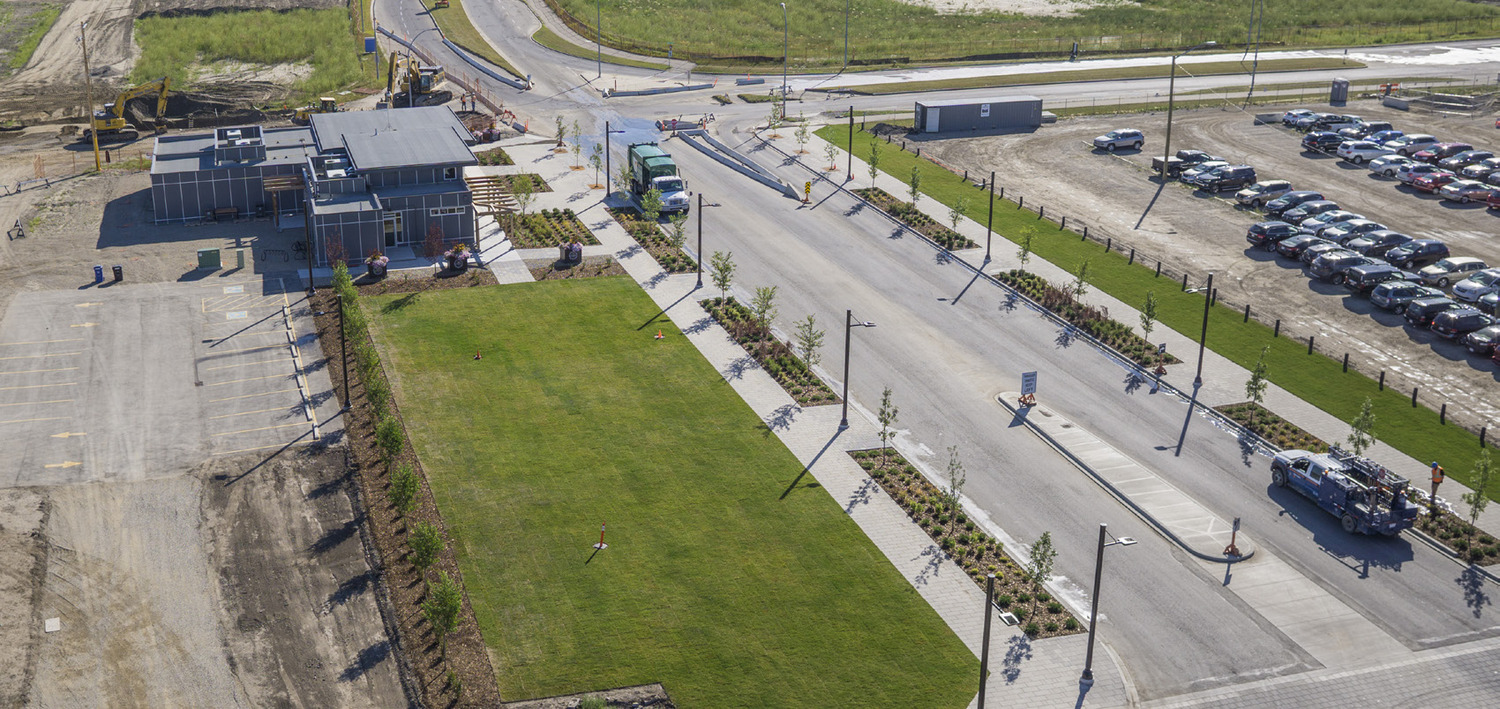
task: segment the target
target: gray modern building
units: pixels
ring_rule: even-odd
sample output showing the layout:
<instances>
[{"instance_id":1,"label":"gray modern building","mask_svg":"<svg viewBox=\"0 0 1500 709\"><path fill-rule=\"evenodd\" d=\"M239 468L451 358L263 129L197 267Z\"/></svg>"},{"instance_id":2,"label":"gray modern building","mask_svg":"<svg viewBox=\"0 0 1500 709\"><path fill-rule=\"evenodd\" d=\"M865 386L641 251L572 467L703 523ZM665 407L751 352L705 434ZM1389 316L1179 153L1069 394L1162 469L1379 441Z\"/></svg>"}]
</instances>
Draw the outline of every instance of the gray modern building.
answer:
<instances>
[{"instance_id":1,"label":"gray modern building","mask_svg":"<svg viewBox=\"0 0 1500 709\"><path fill-rule=\"evenodd\" d=\"M264 129L258 126L216 129L213 133L157 137L152 168L152 199L157 223L182 222L252 214L275 215L284 225L288 214L311 231L316 260L326 266L330 253L356 262L375 250L422 244L434 236L447 246L460 241L474 242L475 224L471 194L463 179L463 167L478 163L469 147L472 137L447 106L315 114L309 127Z\"/></svg>"},{"instance_id":2,"label":"gray modern building","mask_svg":"<svg viewBox=\"0 0 1500 709\"><path fill-rule=\"evenodd\" d=\"M918 133L953 133L963 131L979 131L1026 130L1038 128L1042 122L1042 99L1027 95L1017 95L978 99L967 99L920 101L916 102L914 128Z\"/></svg>"}]
</instances>

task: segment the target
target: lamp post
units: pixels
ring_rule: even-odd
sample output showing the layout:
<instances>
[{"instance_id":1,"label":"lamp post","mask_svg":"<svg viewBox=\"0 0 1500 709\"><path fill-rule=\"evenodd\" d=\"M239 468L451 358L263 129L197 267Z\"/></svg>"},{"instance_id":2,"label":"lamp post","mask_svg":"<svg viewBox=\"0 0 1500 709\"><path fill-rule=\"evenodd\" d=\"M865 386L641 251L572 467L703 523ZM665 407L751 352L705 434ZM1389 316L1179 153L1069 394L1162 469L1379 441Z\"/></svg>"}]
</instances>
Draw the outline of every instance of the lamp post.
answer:
<instances>
[{"instance_id":1,"label":"lamp post","mask_svg":"<svg viewBox=\"0 0 1500 709\"><path fill-rule=\"evenodd\" d=\"M694 290L703 288L703 247L702 243L703 235L703 196L700 191L697 196L698 200L697 222L697 280Z\"/></svg>"},{"instance_id":2,"label":"lamp post","mask_svg":"<svg viewBox=\"0 0 1500 709\"><path fill-rule=\"evenodd\" d=\"M605 121L605 138L606 142L605 149L605 158L606 194L605 199L607 200L612 190L612 185L610 139L610 135L614 133L623 133L626 131L612 131L610 128L610 121Z\"/></svg>"},{"instance_id":3,"label":"lamp post","mask_svg":"<svg viewBox=\"0 0 1500 709\"><path fill-rule=\"evenodd\" d=\"M1210 310L1213 300L1213 274L1209 273L1204 290L1205 297L1205 303L1200 340L1200 345L1194 385L1195 389L1202 386L1202 372Z\"/></svg>"},{"instance_id":4,"label":"lamp post","mask_svg":"<svg viewBox=\"0 0 1500 709\"><path fill-rule=\"evenodd\" d=\"M848 142L847 159L848 163L846 181L853 181L852 166L852 162L854 147L854 106L851 105L849 111L849 125Z\"/></svg>"},{"instance_id":5,"label":"lamp post","mask_svg":"<svg viewBox=\"0 0 1500 709\"><path fill-rule=\"evenodd\" d=\"M990 572L987 576L985 598L983 630L983 640L981 652L980 679L977 703L977 709L984 709L985 698L988 670L988 660L994 590L995 574Z\"/></svg>"},{"instance_id":6,"label":"lamp post","mask_svg":"<svg viewBox=\"0 0 1500 709\"><path fill-rule=\"evenodd\" d=\"M789 46L788 42L789 28L787 16L787 8L785 2L781 2L780 6L783 12L784 30L783 75L781 120L786 120L787 110L786 104L788 96L787 87L787 72L789 60Z\"/></svg>"},{"instance_id":7,"label":"lamp post","mask_svg":"<svg viewBox=\"0 0 1500 709\"><path fill-rule=\"evenodd\" d=\"M849 425L847 417L851 333L853 327L875 327L876 323L869 321L853 321L852 310L846 309L846 330L843 383L843 397L841 421L839 426L840 430L846 429Z\"/></svg>"},{"instance_id":8,"label":"lamp post","mask_svg":"<svg viewBox=\"0 0 1500 709\"><path fill-rule=\"evenodd\" d=\"M1104 549L1108 546L1118 545L1127 546L1135 544L1135 540L1130 537L1113 538L1107 531L1107 524L1100 523L1091 609L1089 624L1089 632L1085 667L1080 680L1091 685L1093 681L1092 664L1100 587ZM1111 537L1111 541L1106 542L1106 537Z\"/></svg>"},{"instance_id":9,"label":"lamp post","mask_svg":"<svg viewBox=\"0 0 1500 709\"><path fill-rule=\"evenodd\" d=\"M992 170L989 181L989 205L987 222L986 248L984 262L987 263L991 261L991 247L992 227L994 200L994 193L995 171Z\"/></svg>"},{"instance_id":10,"label":"lamp post","mask_svg":"<svg viewBox=\"0 0 1500 709\"><path fill-rule=\"evenodd\" d=\"M1188 48L1171 58L1171 69L1169 75L1169 101L1163 161L1160 176L1164 183L1167 178L1168 167L1167 163L1171 155L1170 146L1174 101L1175 77L1175 67L1177 58L1197 49L1217 47L1216 41L1208 41Z\"/></svg>"},{"instance_id":11,"label":"lamp post","mask_svg":"<svg viewBox=\"0 0 1500 709\"><path fill-rule=\"evenodd\" d=\"M596 78L602 78L602 0L596 0L596 64L597 74Z\"/></svg>"}]
</instances>

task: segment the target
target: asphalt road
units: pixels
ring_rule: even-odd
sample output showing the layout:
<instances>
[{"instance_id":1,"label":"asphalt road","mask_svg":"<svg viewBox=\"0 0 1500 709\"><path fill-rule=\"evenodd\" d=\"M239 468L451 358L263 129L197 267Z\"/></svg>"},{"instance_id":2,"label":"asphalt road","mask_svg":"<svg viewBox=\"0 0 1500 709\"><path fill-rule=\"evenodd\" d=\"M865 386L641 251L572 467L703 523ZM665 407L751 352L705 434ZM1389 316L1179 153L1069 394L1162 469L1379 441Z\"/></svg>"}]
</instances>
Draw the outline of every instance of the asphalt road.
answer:
<instances>
[{"instance_id":1,"label":"asphalt road","mask_svg":"<svg viewBox=\"0 0 1500 709\"><path fill-rule=\"evenodd\" d=\"M815 186L811 209L752 183L685 147L672 149L696 188L724 206L707 210L705 250L734 252L740 298L762 285L776 285L783 324L813 313L830 331L824 360L837 367L842 350L838 328L844 307L879 327L854 331L850 391L853 402L874 403L885 385L893 389L908 429L902 440L933 472L945 469L947 447L957 445L969 472L968 494L1023 544L1051 530L1060 550L1057 571L1080 584L1091 580L1096 523L1106 521L1115 532L1151 541L1111 552L1104 579L1104 637L1122 658L1145 697L1170 695L1228 681L1300 670L1308 660L1293 644L1157 536L1008 417L993 397L1018 386L1020 371L1038 370L1048 404L1149 467L1225 518L1240 516L1248 534L1415 650L1496 633L1490 616L1460 580L1460 567L1417 542L1350 537L1327 515L1297 496L1270 488L1266 458L1243 455L1238 441L1189 412L1184 402L1128 384L1125 369L1088 347L1069 342L1047 321L1022 308L1011 309L1000 292L917 239L899 234L889 222L822 184ZM753 152L764 166L778 164L774 152ZM782 176L800 182L808 175L781 167ZM1479 591L1492 597L1496 589L1481 583Z\"/></svg>"}]
</instances>

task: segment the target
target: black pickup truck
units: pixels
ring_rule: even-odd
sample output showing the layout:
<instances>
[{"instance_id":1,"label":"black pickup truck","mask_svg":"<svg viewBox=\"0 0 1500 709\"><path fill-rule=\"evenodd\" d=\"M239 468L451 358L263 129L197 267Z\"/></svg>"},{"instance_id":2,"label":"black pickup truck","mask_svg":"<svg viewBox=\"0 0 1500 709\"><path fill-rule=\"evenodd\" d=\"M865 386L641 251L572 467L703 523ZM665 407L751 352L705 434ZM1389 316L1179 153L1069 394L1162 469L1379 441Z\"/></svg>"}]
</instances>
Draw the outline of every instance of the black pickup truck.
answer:
<instances>
[{"instance_id":1,"label":"black pickup truck","mask_svg":"<svg viewBox=\"0 0 1500 709\"><path fill-rule=\"evenodd\" d=\"M1167 174L1174 177L1179 175L1182 171L1204 162L1222 160L1224 159L1199 150L1180 150L1172 157L1167 159L1166 164ZM1162 168L1162 158L1152 158L1152 172L1160 174Z\"/></svg>"}]
</instances>

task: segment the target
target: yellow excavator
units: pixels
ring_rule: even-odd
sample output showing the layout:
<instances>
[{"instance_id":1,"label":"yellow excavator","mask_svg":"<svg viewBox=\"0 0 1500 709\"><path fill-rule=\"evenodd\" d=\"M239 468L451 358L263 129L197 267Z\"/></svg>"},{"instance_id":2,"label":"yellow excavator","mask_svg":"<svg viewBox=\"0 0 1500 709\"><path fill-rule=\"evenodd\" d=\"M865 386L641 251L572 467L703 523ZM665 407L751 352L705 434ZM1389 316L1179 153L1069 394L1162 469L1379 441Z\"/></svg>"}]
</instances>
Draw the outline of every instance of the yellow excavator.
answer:
<instances>
[{"instance_id":1,"label":"yellow excavator","mask_svg":"<svg viewBox=\"0 0 1500 709\"><path fill-rule=\"evenodd\" d=\"M387 78L386 100L396 106L408 101L414 104L427 105L431 103L442 103L451 98L451 93L437 91L437 87L446 78L444 66L423 66L411 57L393 51L390 56ZM435 96L435 94L448 93L447 97ZM413 96L417 97L415 101L411 101Z\"/></svg>"},{"instance_id":2,"label":"yellow excavator","mask_svg":"<svg viewBox=\"0 0 1500 709\"><path fill-rule=\"evenodd\" d=\"M140 133L125 120L126 105L130 100L153 94L157 95L156 109L154 116L154 133L159 134L164 133L166 129L165 115L169 90L169 78L165 77L157 80L145 83L121 92L113 102L104 104L103 108L94 112L91 128L85 129L82 134L82 140L90 141L95 130L101 140L135 140Z\"/></svg>"},{"instance_id":3,"label":"yellow excavator","mask_svg":"<svg viewBox=\"0 0 1500 709\"><path fill-rule=\"evenodd\" d=\"M311 115L317 114L341 112L343 109L337 105L335 97L320 97L319 104L306 106L296 109L292 121L298 125L308 125Z\"/></svg>"}]
</instances>

